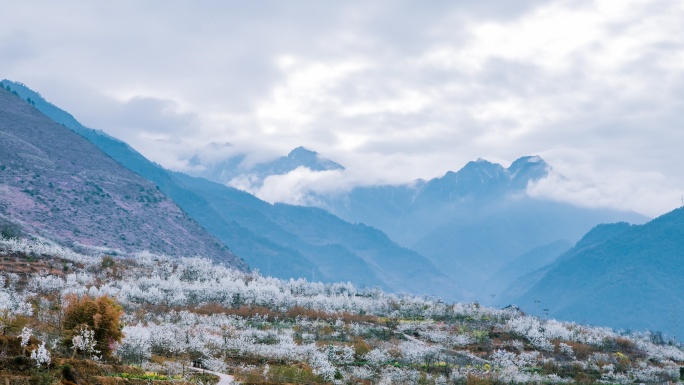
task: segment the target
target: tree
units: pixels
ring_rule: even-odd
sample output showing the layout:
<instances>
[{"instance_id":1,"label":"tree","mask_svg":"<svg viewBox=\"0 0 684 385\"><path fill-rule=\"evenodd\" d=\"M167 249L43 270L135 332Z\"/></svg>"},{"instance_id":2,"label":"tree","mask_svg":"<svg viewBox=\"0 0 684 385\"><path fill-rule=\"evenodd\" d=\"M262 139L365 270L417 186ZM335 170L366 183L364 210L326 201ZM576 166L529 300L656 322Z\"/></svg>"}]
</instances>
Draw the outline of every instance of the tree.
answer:
<instances>
[{"instance_id":1,"label":"tree","mask_svg":"<svg viewBox=\"0 0 684 385\"><path fill-rule=\"evenodd\" d=\"M100 352L95 349L96 345L96 342L94 338L94 330L90 329L86 325L79 329L77 334L72 337L72 342L73 350L72 359L78 350L82 351L85 358L89 354L95 354Z\"/></svg>"},{"instance_id":2,"label":"tree","mask_svg":"<svg viewBox=\"0 0 684 385\"><path fill-rule=\"evenodd\" d=\"M49 366L51 360L51 356L49 352L45 346L45 341L40 346L32 352L30 358L36 361L36 365L39 369L43 365Z\"/></svg>"},{"instance_id":3,"label":"tree","mask_svg":"<svg viewBox=\"0 0 684 385\"><path fill-rule=\"evenodd\" d=\"M26 347L28 344L32 335L33 331L29 328L25 326L22 330L22 332L20 336L19 337L21 341L20 344L22 348L22 356L25 355Z\"/></svg>"},{"instance_id":4,"label":"tree","mask_svg":"<svg viewBox=\"0 0 684 385\"><path fill-rule=\"evenodd\" d=\"M121 306L113 299L105 295L94 299L88 296L84 296L80 299L74 295L69 295L66 301L67 305L64 312L64 325L65 335L64 344L68 346L73 345L73 341L74 337L82 333L86 327L92 330L93 336L95 343L94 348L106 357L110 356L115 343L119 343L123 336L120 319L123 314Z\"/></svg>"},{"instance_id":5,"label":"tree","mask_svg":"<svg viewBox=\"0 0 684 385\"><path fill-rule=\"evenodd\" d=\"M134 362L142 365L143 359L148 359L151 354L151 335L150 330L146 327L138 325L126 326L124 329L125 333L125 337L118 349L117 352L124 361Z\"/></svg>"}]
</instances>

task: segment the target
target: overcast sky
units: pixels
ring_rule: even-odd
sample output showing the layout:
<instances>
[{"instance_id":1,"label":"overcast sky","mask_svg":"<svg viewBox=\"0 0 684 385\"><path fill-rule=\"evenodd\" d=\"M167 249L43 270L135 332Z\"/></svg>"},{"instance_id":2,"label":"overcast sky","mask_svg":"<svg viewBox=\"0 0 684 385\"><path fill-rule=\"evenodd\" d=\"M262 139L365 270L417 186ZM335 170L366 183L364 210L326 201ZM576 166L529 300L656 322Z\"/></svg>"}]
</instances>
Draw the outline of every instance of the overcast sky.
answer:
<instances>
[{"instance_id":1,"label":"overcast sky","mask_svg":"<svg viewBox=\"0 0 684 385\"><path fill-rule=\"evenodd\" d=\"M355 183L399 182L435 177L480 157L507 165L520 156L538 154L554 167L555 175L530 189L530 194L593 206L612 206L655 216L679 206L684 187L684 4L681 0L513 1L501 0L417 1L103 1L1 1L3 17L0 23L0 77L25 83L90 127L100 129L127 142L148 157L171 169L184 169L189 156L210 142L229 142L256 161L283 154L300 144L348 167L345 175L314 176L301 172L291 178L310 178L314 181L284 180L282 186L325 185L337 187Z\"/></svg>"}]
</instances>

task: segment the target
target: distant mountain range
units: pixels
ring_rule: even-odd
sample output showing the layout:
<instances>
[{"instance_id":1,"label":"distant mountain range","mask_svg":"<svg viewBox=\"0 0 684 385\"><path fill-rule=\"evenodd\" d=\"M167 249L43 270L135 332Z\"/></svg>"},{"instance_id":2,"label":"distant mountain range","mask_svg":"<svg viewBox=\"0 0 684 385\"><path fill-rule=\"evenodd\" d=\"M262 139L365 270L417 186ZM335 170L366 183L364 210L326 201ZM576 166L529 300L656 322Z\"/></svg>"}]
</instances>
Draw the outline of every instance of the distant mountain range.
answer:
<instances>
[{"instance_id":1,"label":"distant mountain range","mask_svg":"<svg viewBox=\"0 0 684 385\"><path fill-rule=\"evenodd\" d=\"M288 155L263 163L253 163L246 162L246 154L238 152L231 143L219 144L212 142L190 158L189 163L191 170L189 174L221 183L230 185L234 179L249 180L251 185L257 186L262 184L265 178L274 175L284 175L300 167L304 167L310 170L315 171L344 170L344 167L337 163L323 157L316 152L300 147L293 149Z\"/></svg>"},{"instance_id":2,"label":"distant mountain range","mask_svg":"<svg viewBox=\"0 0 684 385\"><path fill-rule=\"evenodd\" d=\"M278 204L272 205L244 192L210 181L167 170L145 158L126 144L100 131L84 127L69 114L44 100L40 95L22 84L4 80L24 99L31 99L44 114L87 139L124 166L156 184L162 192L171 198L190 216L254 268L258 268L265 274L281 278L296 278L301 277L328 282L337 281L349 281L362 286L379 286L391 290L436 295L452 300L468 295L430 262L419 254L396 244L380 231L361 224L351 224L321 209ZM282 163L269 166L274 170L284 170L309 157L308 151L301 149L293 152L290 156L281 158Z\"/></svg>"},{"instance_id":3,"label":"distant mountain range","mask_svg":"<svg viewBox=\"0 0 684 385\"><path fill-rule=\"evenodd\" d=\"M594 226L600 223L625 221L633 223L643 223L647 218L634 213L607 209L583 208L564 203L532 198L526 192L528 185L546 177L551 167L540 156L525 156L516 160L507 168L483 159L469 162L458 171L449 171L444 176L428 180L416 180L407 184L358 187L347 193L319 194L312 192L312 199L306 200L350 222L366 224L385 232L392 240L421 254L469 295L466 299L477 299L485 303L492 303L518 277L517 272L528 273L554 260ZM210 144L193 157L190 162L200 175L220 183L230 183L236 180L252 180L257 185L270 175L283 175L301 166L313 171L344 170L343 166L312 151L299 147L287 155L266 163L246 166L245 155L231 145Z\"/></svg>"},{"instance_id":4,"label":"distant mountain range","mask_svg":"<svg viewBox=\"0 0 684 385\"><path fill-rule=\"evenodd\" d=\"M425 256L442 271L482 302L489 303L517 278L513 271L529 272L556 258L596 224L608 222L625 221L641 223L647 219L635 213L604 209L581 208L568 204L529 197L526 192L527 185L547 176L550 167L540 156L527 156L514 161L508 168L482 159L468 163L462 169L428 181L418 180L408 184L359 187L344 195L317 195L313 202L321 202L321 206L351 222L368 224L385 232L391 238ZM512 270L505 270L513 263L518 267Z\"/></svg>"},{"instance_id":5,"label":"distant mountain range","mask_svg":"<svg viewBox=\"0 0 684 385\"><path fill-rule=\"evenodd\" d=\"M515 303L540 314L545 313L552 317L623 328L659 330L673 336L681 337L684 313L684 222L684 208L680 208L642 225L632 225L620 223L597 226L588 233L571 249L565 253L555 262L520 279L510 289L511 297L502 299L502 303Z\"/></svg>"},{"instance_id":6,"label":"distant mountain range","mask_svg":"<svg viewBox=\"0 0 684 385\"><path fill-rule=\"evenodd\" d=\"M48 118L34 106L39 100L28 102L3 87L0 91L0 215L5 226L14 225L19 233L38 235L75 248L101 247L122 252L149 250L156 253L180 256L202 255L245 270L246 265L214 237L208 233L153 184L117 163L87 140Z\"/></svg>"}]
</instances>

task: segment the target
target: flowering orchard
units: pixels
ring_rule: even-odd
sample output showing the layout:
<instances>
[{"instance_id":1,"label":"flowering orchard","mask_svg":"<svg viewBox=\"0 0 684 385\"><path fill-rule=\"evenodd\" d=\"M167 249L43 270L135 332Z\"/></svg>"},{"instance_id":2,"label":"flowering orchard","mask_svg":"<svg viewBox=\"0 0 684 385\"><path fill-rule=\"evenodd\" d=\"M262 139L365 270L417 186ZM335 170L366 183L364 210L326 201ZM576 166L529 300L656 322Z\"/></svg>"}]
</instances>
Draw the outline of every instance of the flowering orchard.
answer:
<instances>
[{"instance_id":1,"label":"flowering orchard","mask_svg":"<svg viewBox=\"0 0 684 385\"><path fill-rule=\"evenodd\" d=\"M173 259L141 252L132 259L117 259L86 256L54 246L37 243L0 240L3 258L25 271L4 270L0 275L0 325L4 335L16 339L18 354L26 355L37 368L47 368L55 357L125 363L172 376L183 376L191 361L220 372L231 372L240 381L254 383L414 384L535 383L609 382L616 383L679 381L684 353L675 342L666 343L650 333L622 333L607 329L530 317L514 307L494 310L471 303L448 304L432 298L384 293L379 289L358 288L348 283L324 284L302 280L283 280L232 270L200 258ZM89 318L95 321L68 324L70 307L75 303L95 303L104 297L113 304ZM120 335L111 330L103 334L106 317L112 318L120 314Z\"/></svg>"}]
</instances>

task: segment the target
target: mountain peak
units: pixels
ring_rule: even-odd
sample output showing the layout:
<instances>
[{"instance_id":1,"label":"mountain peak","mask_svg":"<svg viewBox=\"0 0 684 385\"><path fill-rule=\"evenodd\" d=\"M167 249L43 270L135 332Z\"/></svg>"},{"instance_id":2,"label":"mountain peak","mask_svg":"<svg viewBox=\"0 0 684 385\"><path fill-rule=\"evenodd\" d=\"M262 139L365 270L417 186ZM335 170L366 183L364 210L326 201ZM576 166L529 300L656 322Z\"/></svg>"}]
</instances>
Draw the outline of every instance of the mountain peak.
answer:
<instances>
[{"instance_id":1,"label":"mountain peak","mask_svg":"<svg viewBox=\"0 0 684 385\"><path fill-rule=\"evenodd\" d=\"M529 183L529 182L538 180L547 176L550 167L539 155L535 155L531 156L525 156L515 160L507 170L507 171L510 176L510 186L517 189L525 189Z\"/></svg>"},{"instance_id":2,"label":"mountain peak","mask_svg":"<svg viewBox=\"0 0 684 385\"><path fill-rule=\"evenodd\" d=\"M448 171L443 177L433 179L426 184L423 193L431 199L436 199L449 201L457 197L474 196L494 196L507 193L514 190L524 190L529 182L545 177L548 173L549 166L539 155L520 157L507 169L498 163L494 163L482 158L469 162L456 172Z\"/></svg>"},{"instance_id":3,"label":"mountain peak","mask_svg":"<svg viewBox=\"0 0 684 385\"><path fill-rule=\"evenodd\" d=\"M544 160L538 155L535 155L531 156L522 157L519 159L523 159L527 160L528 163L535 163L544 162Z\"/></svg>"},{"instance_id":4,"label":"mountain peak","mask_svg":"<svg viewBox=\"0 0 684 385\"><path fill-rule=\"evenodd\" d=\"M532 155L530 156L523 156L517 159L513 162L509 168L509 169L519 167L521 167L525 165L529 165L540 164L546 166L548 165L541 156L537 155Z\"/></svg>"},{"instance_id":5,"label":"mountain peak","mask_svg":"<svg viewBox=\"0 0 684 385\"><path fill-rule=\"evenodd\" d=\"M287 157L306 156L320 156L317 152L310 150L302 146L299 146L290 151Z\"/></svg>"},{"instance_id":6,"label":"mountain peak","mask_svg":"<svg viewBox=\"0 0 684 385\"><path fill-rule=\"evenodd\" d=\"M318 153L301 146L299 146L292 150L286 157L282 157L272 163L270 166L271 171L275 174L284 174L299 167L306 167L313 171L344 170L344 167L333 161L323 157Z\"/></svg>"},{"instance_id":7,"label":"mountain peak","mask_svg":"<svg viewBox=\"0 0 684 385\"><path fill-rule=\"evenodd\" d=\"M483 158L479 158L475 161L471 161L467 163L464 167L460 169L457 173L460 174L469 170L491 170L497 172L501 172L505 169L501 165L497 163L493 163Z\"/></svg>"}]
</instances>

